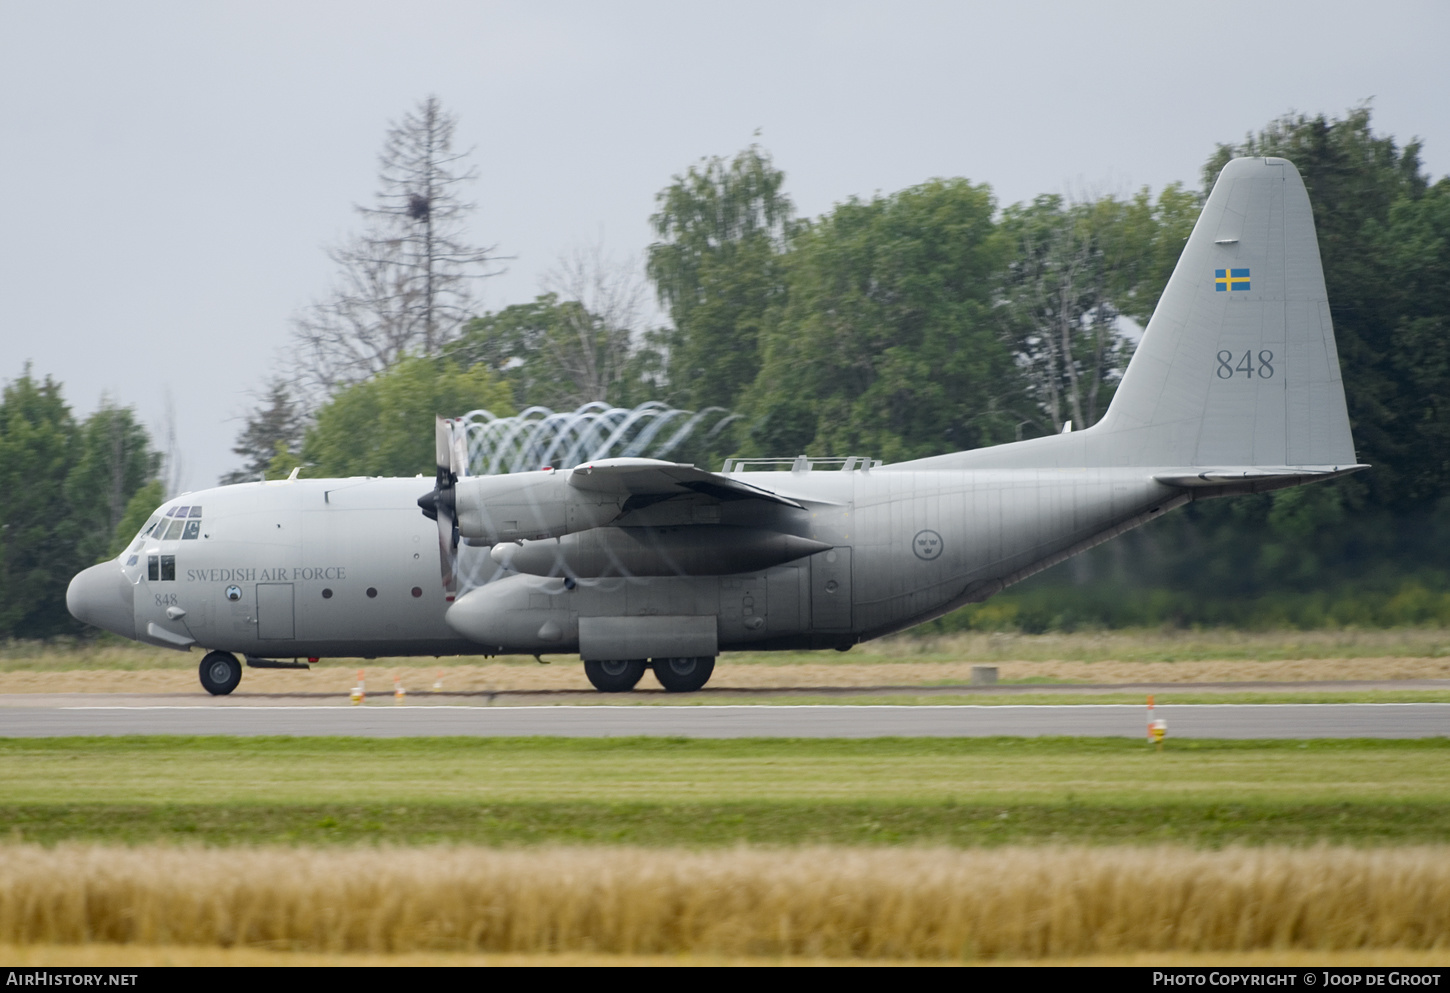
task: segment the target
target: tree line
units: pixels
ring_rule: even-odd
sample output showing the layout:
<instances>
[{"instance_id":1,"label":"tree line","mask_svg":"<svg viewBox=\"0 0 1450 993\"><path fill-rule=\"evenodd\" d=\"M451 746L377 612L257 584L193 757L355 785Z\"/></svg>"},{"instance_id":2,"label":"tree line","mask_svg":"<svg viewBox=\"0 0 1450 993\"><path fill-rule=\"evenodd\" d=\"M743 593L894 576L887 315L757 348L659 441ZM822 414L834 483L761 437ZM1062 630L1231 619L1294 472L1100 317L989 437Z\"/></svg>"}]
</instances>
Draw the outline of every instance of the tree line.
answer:
<instances>
[{"instance_id":1,"label":"tree line","mask_svg":"<svg viewBox=\"0 0 1450 993\"><path fill-rule=\"evenodd\" d=\"M1313 204L1355 440L1371 471L1330 484L1191 506L983 604L937 622L938 627L1064 628L1087 624L1450 623L1450 506L1444 498L1450 465L1450 180L1430 181L1419 160L1419 145L1375 133L1367 106L1338 117L1290 115L1208 155L1198 188L1176 183L1154 194L1047 195L1004 207L987 184L947 177L869 199L852 198L814 219L796 216L784 170L759 146L691 165L659 193L651 223L656 238L639 268L609 260L597 246L562 257L533 301L478 314L472 290L502 259L467 240L469 156L454 149L455 119L430 97L388 132L374 203L358 208L362 231L330 252L339 269L333 289L296 316L289 346L250 414L234 450L243 463L225 482L303 470L318 475L431 473L433 415L485 408L503 416L536 405L566 410L596 399L627 407L653 398L691 409L721 407L742 415L692 459L711 468L724 456L868 455L893 461L1006 442L1092 425L1103 413L1222 165L1235 155L1284 155L1300 168ZM660 327L644 323L649 291L668 319ZM26 377L5 392L53 390ZM11 575L8 525L1 584ZM0 634L42 631L42 627L0 626Z\"/></svg>"}]
</instances>

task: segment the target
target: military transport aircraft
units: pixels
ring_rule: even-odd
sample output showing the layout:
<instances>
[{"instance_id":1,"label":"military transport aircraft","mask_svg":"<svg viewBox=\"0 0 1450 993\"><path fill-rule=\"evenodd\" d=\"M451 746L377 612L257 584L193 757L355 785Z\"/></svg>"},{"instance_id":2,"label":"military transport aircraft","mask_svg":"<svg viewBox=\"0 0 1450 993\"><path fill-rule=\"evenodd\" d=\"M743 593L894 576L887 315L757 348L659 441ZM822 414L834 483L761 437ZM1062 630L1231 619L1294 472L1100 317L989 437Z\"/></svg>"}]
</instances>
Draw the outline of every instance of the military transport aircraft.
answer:
<instances>
[{"instance_id":1,"label":"military transport aircraft","mask_svg":"<svg viewBox=\"0 0 1450 993\"><path fill-rule=\"evenodd\" d=\"M84 622L157 646L211 649L200 662L200 682L213 694L230 693L242 677L238 653L257 667L308 657L579 653L592 684L601 691L631 690L649 667L668 690L699 690L723 650L847 648L985 599L1019 580L1196 499L1258 492L1331 478L1366 467L1356 463L1310 205L1297 169L1283 158L1234 159L1222 171L1104 418L1086 430L890 465L863 459L788 461L788 472L733 460L720 472L639 457L599 459L568 470L465 476L461 430L439 421L435 486L420 498L418 478L296 479L231 485L178 497L160 508L118 559L83 570L69 585L68 609Z\"/></svg>"}]
</instances>

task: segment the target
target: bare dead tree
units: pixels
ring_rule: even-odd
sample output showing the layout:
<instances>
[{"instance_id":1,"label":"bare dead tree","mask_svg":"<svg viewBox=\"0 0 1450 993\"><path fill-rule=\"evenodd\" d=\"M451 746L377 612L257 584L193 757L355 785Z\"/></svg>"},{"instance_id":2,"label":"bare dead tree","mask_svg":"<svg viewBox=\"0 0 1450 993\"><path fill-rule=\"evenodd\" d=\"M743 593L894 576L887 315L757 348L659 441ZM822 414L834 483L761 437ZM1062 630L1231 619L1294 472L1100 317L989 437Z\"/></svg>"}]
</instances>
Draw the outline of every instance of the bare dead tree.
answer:
<instances>
[{"instance_id":1,"label":"bare dead tree","mask_svg":"<svg viewBox=\"0 0 1450 993\"><path fill-rule=\"evenodd\" d=\"M577 306L562 308L562 332L544 338L552 363L572 381L576 388L576 399L580 404L607 399L623 377L632 354L633 339L645 306L646 288L639 263L606 256L602 243L575 246L558 257L555 266L541 279L541 289Z\"/></svg>"},{"instance_id":2,"label":"bare dead tree","mask_svg":"<svg viewBox=\"0 0 1450 993\"><path fill-rule=\"evenodd\" d=\"M390 127L379 160L379 186L372 205L356 208L367 224L364 232L328 252L339 271L332 295L308 307L294 319L293 354L300 396L315 403L341 386L367 378L389 367L405 354L436 355L455 338L472 312L474 281L496 274L494 248L471 245L463 229L477 204L464 198L463 189L477 178L477 169L467 163L472 150L459 152L452 147L458 118L444 111L437 97L430 96Z\"/></svg>"},{"instance_id":3,"label":"bare dead tree","mask_svg":"<svg viewBox=\"0 0 1450 993\"><path fill-rule=\"evenodd\" d=\"M163 387L163 416L161 428L158 434L166 439L161 461L161 474L164 494L167 500L181 492L185 474L183 455L177 437L176 425L177 421L173 397L169 387Z\"/></svg>"}]
</instances>

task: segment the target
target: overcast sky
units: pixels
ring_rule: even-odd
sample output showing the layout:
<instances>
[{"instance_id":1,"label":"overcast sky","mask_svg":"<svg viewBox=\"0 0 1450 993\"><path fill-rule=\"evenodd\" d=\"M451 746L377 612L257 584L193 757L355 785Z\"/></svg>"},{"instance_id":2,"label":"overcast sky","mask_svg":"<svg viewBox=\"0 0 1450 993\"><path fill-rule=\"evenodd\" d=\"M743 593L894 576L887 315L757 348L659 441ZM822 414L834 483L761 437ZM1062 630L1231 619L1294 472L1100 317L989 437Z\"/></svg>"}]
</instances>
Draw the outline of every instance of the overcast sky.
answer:
<instances>
[{"instance_id":1,"label":"overcast sky","mask_svg":"<svg viewBox=\"0 0 1450 993\"><path fill-rule=\"evenodd\" d=\"M1433 177L1450 172L1450 3L1003 3L927 2L610 3L118 2L0 2L0 379L52 374L82 417L107 393L158 430L171 397L188 488L208 486L239 461L230 451L250 397L275 365L293 313L329 288L333 269L322 249L358 226L351 205L370 200L385 128L429 93L458 115L460 145L476 147L474 239L514 258L483 290L487 310L530 299L562 251L599 240L615 257L642 255L655 194L701 156L729 156L756 140L772 154L801 213L815 216L845 198L897 190L940 175L990 182L1003 205L1046 192L1119 192L1197 179L1216 142L1234 141L1288 111L1338 115L1370 97L1377 132L1425 141L1424 160Z\"/></svg>"}]
</instances>

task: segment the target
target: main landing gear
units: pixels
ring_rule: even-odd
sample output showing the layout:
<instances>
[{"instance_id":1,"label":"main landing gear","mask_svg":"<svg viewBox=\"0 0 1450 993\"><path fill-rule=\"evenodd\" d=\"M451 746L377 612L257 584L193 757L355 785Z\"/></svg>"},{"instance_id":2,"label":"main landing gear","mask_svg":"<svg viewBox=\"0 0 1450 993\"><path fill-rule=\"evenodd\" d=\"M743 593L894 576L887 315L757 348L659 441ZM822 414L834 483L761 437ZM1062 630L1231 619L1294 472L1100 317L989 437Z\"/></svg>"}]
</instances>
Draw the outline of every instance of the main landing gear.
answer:
<instances>
[{"instance_id":1,"label":"main landing gear","mask_svg":"<svg viewBox=\"0 0 1450 993\"><path fill-rule=\"evenodd\" d=\"M199 675L202 686L212 695L226 695L231 693L238 685L242 676L242 666L235 656L221 651L212 651L202 658L199 668Z\"/></svg>"},{"instance_id":2,"label":"main landing gear","mask_svg":"<svg viewBox=\"0 0 1450 993\"><path fill-rule=\"evenodd\" d=\"M647 668L652 667L659 682L668 692L692 692L701 689L712 675L715 662L714 657L680 657L676 658L659 658L651 660L586 660L584 664L586 676L594 687L601 692L626 692L635 688Z\"/></svg>"},{"instance_id":3,"label":"main landing gear","mask_svg":"<svg viewBox=\"0 0 1450 993\"><path fill-rule=\"evenodd\" d=\"M601 692L624 692L632 690L642 677L647 667L646 659L636 660L586 660L584 664L586 676L594 687Z\"/></svg>"},{"instance_id":4,"label":"main landing gear","mask_svg":"<svg viewBox=\"0 0 1450 993\"><path fill-rule=\"evenodd\" d=\"M655 674L658 680L668 692L692 692L701 689L712 675L715 662L714 657L678 657L652 660Z\"/></svg>"}]
</instances>

